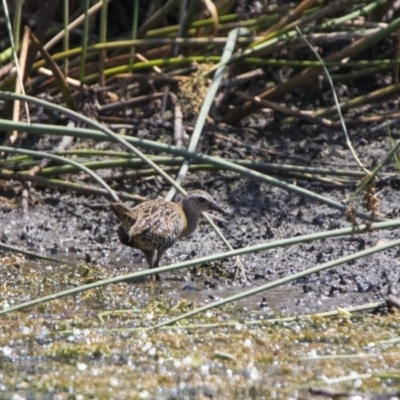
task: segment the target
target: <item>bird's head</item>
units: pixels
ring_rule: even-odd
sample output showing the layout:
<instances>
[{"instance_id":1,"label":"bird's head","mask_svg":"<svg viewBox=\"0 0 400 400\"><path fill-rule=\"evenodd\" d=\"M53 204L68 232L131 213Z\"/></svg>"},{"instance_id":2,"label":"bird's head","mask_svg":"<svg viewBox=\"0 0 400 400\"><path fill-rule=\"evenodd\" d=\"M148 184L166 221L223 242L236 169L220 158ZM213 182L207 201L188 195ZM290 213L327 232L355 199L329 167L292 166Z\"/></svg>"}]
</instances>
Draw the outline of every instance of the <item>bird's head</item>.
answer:
<instances>
[{"instance_id":1,"label":"bird's head","mask_svg":"<svg viewBox=\"0 0 400 400\"><path fill-rule=\"evenodd\" d=\"M195 190L188 193L184 199L183 203L190 207L190 208L198 210L198 212L209 211L216 211L220 213L225 214L225 210L214 201L211 195L204 191L200 190Z\"/></svg>"}]
</instances>

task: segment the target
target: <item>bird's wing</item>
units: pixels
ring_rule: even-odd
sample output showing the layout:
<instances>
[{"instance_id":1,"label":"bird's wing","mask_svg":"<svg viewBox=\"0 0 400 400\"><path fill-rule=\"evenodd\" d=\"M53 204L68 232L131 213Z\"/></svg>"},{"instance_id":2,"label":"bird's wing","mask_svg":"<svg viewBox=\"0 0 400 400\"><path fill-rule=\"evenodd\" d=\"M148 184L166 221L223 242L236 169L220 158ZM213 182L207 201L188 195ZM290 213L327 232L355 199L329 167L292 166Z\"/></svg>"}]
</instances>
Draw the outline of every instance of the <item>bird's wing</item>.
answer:
<instances>
[{"instance_id":1,"label":"bird's wing","mask_svg":"<svg viewBox=\"0 0 400 400\"><path fill-rule=\"evenodd\" d=\"M183 222L179 207L174 203L170 203L155 201L150 201L143 203L143 207L139 210L135 223L129 230L129 236L134 237L132 236L144 235L148 232L150 236L162 238L168 242L173 243L179 235L183 227L184 220Z\"/></svg>"},{"instance_id":2,"label":"bird's wing","mask_svg":"<svg viewBox=\"0 0 400 400\"><path fill-rule=\"evenodd\" d=\"M131 209L121 203L111 203L111 207L118 219L121 227L125 230L127 234L131 237L149 234L159 237L169 237L174 240L178 237L184 226L186 220L180 206L171 202L164 202L155 200L151 200L140 204Z\"/></svg>"}]
</instances>

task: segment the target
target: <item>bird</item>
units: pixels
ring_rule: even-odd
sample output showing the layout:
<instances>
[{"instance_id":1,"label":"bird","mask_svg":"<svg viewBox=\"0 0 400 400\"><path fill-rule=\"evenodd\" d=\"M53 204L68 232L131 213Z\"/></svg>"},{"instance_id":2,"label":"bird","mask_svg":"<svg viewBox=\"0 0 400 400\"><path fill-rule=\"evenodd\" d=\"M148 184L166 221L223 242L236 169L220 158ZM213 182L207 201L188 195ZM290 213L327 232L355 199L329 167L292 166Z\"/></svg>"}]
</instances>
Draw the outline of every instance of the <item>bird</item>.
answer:
<instances>
[{"instance_id":1,"label":"bird","mask_svg":"<svg viewBox=\"0 0 400 400\"><path fill-rule=\"evenodd\" d=\"M204 191L200 190L194 190L186 194L181 204L169 201L155 200L147 200L132 208L118 202L111 203L111 208L119 221L119 226L117 232L120 242L125 245L134 248L140 249L143 253L150 268L157 268L164 253L169 248L178 240L191 234L196 230L200 214L204 211L216 211L222 214L227 213L224 209L214 201L211 195ZM157 274L151 278L160 282L160 276Z\"/></svg>"}]
</instances>

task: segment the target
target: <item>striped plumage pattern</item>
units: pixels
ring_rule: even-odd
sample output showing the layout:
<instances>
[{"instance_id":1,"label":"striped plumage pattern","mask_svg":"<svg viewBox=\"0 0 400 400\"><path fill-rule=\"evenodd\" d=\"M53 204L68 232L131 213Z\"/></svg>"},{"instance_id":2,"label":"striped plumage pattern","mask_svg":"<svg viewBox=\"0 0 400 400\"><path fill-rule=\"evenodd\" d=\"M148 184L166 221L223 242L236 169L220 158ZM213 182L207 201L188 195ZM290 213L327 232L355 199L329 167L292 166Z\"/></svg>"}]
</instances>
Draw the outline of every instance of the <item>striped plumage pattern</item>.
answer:
<instances>
[{"instance_id":1,"label":"striped plumage pattern","mask_svg":"<svg viewBox=\"0 0 400 400\"><path fill-rule=\"evenodd\" d=\"M200 190L196 190L187 194L181 204L170 202L155 200L146 201L130 209L121 203L112 203L111 207L118 219L120 223L117 233L122 244L139 249L143 252L150 267L151 268L157 268L164 252L175 243L177 239L189 235L196 229L199 217L201 212L214 210L223 213L224 211L212 198L208 193ZM157 274L156 279L160 280Z\"/></svg>"}]
</instances>

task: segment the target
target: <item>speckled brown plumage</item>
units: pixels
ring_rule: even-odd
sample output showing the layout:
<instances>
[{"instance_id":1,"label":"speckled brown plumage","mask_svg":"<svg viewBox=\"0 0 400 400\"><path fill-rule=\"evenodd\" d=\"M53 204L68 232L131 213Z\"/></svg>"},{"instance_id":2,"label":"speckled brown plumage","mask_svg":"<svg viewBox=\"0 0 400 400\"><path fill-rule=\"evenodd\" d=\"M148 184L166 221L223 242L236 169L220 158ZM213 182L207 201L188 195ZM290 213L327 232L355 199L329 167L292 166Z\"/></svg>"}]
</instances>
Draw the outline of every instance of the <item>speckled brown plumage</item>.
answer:
<instances>
[{"instance_id":1,"label":"speckled brown plumage","mask_svg":"<svg viewBox=\"0 0 400 400\"><path fill-rule=\"evenodd\" d=\"M151 268L157 268L164 252L175 243L177 239L190 235L196 229L198 221L201 212L214 210L223 213L224 211L212 198L208 193L200 190L196 190L187 194L181 204L170 202L155 200L146 201L130 209L121 203L112 203L111 207L118 219L120 223L117 233L122 244L139 249L143 252L150 267ZM159 281L159 275L154 276Z\"/></svg>"}]
</instances>

